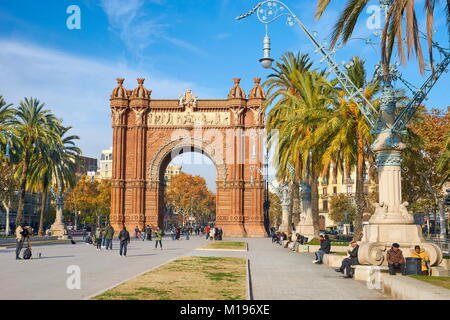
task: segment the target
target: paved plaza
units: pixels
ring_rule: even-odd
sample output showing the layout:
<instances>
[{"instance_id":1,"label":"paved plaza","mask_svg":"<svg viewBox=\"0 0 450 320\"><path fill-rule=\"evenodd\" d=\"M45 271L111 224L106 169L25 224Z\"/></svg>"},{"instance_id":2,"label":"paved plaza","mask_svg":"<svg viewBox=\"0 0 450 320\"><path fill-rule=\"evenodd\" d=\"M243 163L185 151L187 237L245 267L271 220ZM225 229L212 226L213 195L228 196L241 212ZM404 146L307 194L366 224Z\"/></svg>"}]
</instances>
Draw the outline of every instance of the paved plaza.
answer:
<instances>
[{"instance_id":1,"label":"paved plaza","mask_svg":"<svg viewBox=\"0 0 450 320\"><path fill-rule=\"evenodd\" d=\"M128 256L124 258L118 255L118 243L114 242L113 251L96 251L94 247L78 241L76 245L65 244L59 245L36 246L33 250L34 255L42 254L42 258L28 261L14 259L14 249L0 250L0 282L3 288L0 292L0 299L84 299L180 256L199 255L203 256L248 257L250 266L251 286L254 299L292 299L296 300L315 299L385 299L385 297L375 290L370 290L362 283L349 279L343 279L342 275L325 265L320 266L312 264L313 256L309 254L298 254L274 244L267 238L244 239L249 243L249 252L205 251L195 250L208 242L202 237L193 236L190 240L173 241L167 237L163 241L164 250L153 250L154 242L133 240L129 246ZM78 265L81 270L81 289L69 290L66 285L68 276L67 270L70 265Z\"/></svg>"}]
</instances>

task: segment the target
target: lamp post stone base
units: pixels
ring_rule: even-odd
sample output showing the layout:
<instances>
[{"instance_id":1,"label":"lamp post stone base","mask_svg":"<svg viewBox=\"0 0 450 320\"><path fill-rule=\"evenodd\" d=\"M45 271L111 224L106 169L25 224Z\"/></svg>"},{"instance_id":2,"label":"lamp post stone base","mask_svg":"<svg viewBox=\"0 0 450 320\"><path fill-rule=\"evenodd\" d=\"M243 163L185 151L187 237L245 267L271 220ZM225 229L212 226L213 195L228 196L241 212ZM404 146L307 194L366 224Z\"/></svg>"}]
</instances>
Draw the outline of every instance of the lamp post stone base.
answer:
<instances>
[{"instance_id":1,"label":"lamp post stone base","mask_svg":"<svg viewBox=\"0 0 450 320\"><path fill-rule=\"evenodd\" d=\"M51 226L50 231L53 236L56 236L62 239L67 239L67 232L63 223L60 223L56 222Z\"/></svg>"},{"instance_id":2,"label":"lamp post stone base","mask_svg":"<svg viewBox=\"0 0 450 320\"><path fill-rule=\"evenodd\" d=\"M296 233L308 238L308 241L312 240L314 237L314 228L312 224L308 225L299 223L296 227Z\"/></svg>"},{"instance_id":3,"label":"lamp post stone base","mask_svg":"<svg viewBox=\"0 0 450 320\"><path fill-rule=\"evenodd\" d=\"M438 246L425 240L422 235L422 231L420 226L412 224L370 224L363 227L363 238L359 244L358 259L360 264L365 265L387 265L386 257L386 253L391 247L394 242L399 244L405 258L410 256L417 244L428 253L431 265L438 265L442 262L443 256L442 252Z\"/></svg>"}]
</instances>

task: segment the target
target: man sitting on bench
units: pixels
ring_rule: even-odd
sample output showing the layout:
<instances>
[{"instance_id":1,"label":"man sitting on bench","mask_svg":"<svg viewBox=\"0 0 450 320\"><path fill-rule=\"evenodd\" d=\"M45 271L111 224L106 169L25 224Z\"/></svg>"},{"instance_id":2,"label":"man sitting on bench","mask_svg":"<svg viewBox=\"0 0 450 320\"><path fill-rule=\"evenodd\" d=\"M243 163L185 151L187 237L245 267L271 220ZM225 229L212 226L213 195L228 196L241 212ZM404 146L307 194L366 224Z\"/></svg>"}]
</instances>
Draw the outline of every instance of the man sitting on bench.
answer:
<instances>
[{"instance_id":1,"label":"man sitting on bench","mask_svg":"<svg viewBox=\"0 0 450 320\"><path fill-rule=\"evenodd\" d=\"M353 277L353 273L351 267L353 265L357 265L359 264L358 257L358 252L359 246L356 241L352 241L350 244L352 249L348 251L349 257L344 259L340 268L334 270L337 272L342 272L343 274L345 270L345 274L344 278L351 278Z\"/></svg>"},{"instance_id":2,"label":"man sitting on bench","mask_svg":"<svg viewBox=\"0 0 450 320\"><path fill-rule=\"evenodd\" d=\"M389 270L389 274L391 275L395 275L395 269L400 269L402 273L402 275L405 275L406 270L405 265L405 260L403 256L402 251L398 248L401 246L397 243L393 243L391 249L387 252L386 256L388 264Z\"/></svg>"}]
</instances>

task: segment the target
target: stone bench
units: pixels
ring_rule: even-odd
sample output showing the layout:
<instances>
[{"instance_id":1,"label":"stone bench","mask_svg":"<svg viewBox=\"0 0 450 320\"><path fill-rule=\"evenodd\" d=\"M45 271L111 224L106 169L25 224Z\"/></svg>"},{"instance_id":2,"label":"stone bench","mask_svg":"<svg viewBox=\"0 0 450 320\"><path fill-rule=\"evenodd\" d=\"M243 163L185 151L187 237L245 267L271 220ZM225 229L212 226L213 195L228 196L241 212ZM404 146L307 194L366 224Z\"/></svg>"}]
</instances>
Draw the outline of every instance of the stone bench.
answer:
<instances>
[{"instance_id":1,"label":"stone bench","mask_svg":"<svg viewBox=\"0 0 450 320\"><path fill-rule=\"evenodd\" d=\"M384 272L385 273L389 271L389 270L388 266L374 266L358 265L354 265L350 267L355 270L354 271L354 279L357 280L363 281L367 281L373 272L379 271L383 273Z\"/></svg>"},{"instance_id":2,"label":"stone bench","mask_svg":"<svg viewBox=\"0 0 450 320\"><path fill-rule=\"evenodd\" d=\"M450 290L421 281L407 276L403 276L396 272L396 275L390 275L388 272L389 268L386 266L374 266L356 265L351 267L354 269L354 279L357 280L366 282L369 288L382 290L385 294L397 299L410 300L450 300Z\"/></svg>"},{"instance_id":3,"label":"stone bench","mask_svg":"<svg viewBox=\"0 0 450 320\"><path fill-rule=\"evenodd\" d=\"M346 257L347 256L340 255L336 255L332 253L328 254L325 254L323 257L323 262L324 264L334 268L338 268L341 266L342 262Z\"/></svg>"},{"instance_id":4,"label":"stone bench","mask_svg":"<svg viewBox=\"0 0 450 320\"><path fill-rule=\"evenodd\" d=\"M321 246L317 245L306 245L308 244L301 245L300 243L298 250L299 253L313 253L319 250ZM332 244L331 249L331 251L334 252L345 252L345 254L348 250L348 247L346 246L333 246Z\"/></svg>"}]
</instances>

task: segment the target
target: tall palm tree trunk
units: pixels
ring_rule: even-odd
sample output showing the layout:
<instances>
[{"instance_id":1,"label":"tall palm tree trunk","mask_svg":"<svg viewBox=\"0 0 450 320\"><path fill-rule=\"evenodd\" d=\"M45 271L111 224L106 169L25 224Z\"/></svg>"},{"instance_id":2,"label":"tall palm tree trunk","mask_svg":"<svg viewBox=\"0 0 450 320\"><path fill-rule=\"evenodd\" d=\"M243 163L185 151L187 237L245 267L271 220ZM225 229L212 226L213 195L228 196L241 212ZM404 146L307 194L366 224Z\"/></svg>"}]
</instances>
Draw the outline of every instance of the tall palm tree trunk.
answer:
<instances>
[{"instance_id":1,"label":"tall palm tree trunk","mask_svg":"<svg viewBox=\"0 0 450 320\"><path fill-rule=\"evenodd\" d=\"M38 234L39 236L43 236L44 234L43 225L44 221L44 217L46 209L47 200L48 192L48 183L44 182L44 186L43 187L41 209L39 223Z\"/></svg>"},{"instance_id":2,"label":"tall palm tree trunk","mask_svg":"<svg viewBox=\"0 0 450 320\"><path fill-rule=\"evenodd\" d=\"M362 237L362 222L365 208L364 193L364 168L365 170L364 148L365 146L363 137L360 135L358 135L357 140L357 156L356 179L356 188L355 192L356 206L356 212L354 220L354 233L353 240L360 241Z\"/></svg>"},{"instance_id":3,"label":"tall palm tree trunk","mask_svg":"<svg viewBox=\"0 0 450 320\"><path fill-rule=\"evenodd\" d=\"M23 220L24 207L25 203L26 188L28 169L29 167L30 157L27 150L23 163L23 166L20 179L19 194L19 200L17 214L15 222L16 226L16 227L22 224Z\"/></svg>"},{"instance_id":4,"label":"tall palm tree trunk","mask_svg":"<svg viewBox=\"0 0 450 320\"><path fill-rule=\"evenodd\" d=\"M313 163L314 162L310 161L310 169L311 175L310 175L311 197L311 204L312 216L314 232L314 237L318 238L320 233L319 214L319 202L318 181L317 183L318 178L316 173L314 169Z\"/></svg>"},{"instance_id":5,"label":"tall palm tree trunk","mask_svg":"<svg viewBox=\"0 0 450 320\"><path fill-rule=\"evenodd\" d=\"M298 181L293 181L292 184L292 188L291 192L292 196L292 212L293 216L292 223L294 223L294 228L299 223L300 219L300 204L299 197L300 199L299 189L299 185Z\"/></svg>"}]
</instances>

